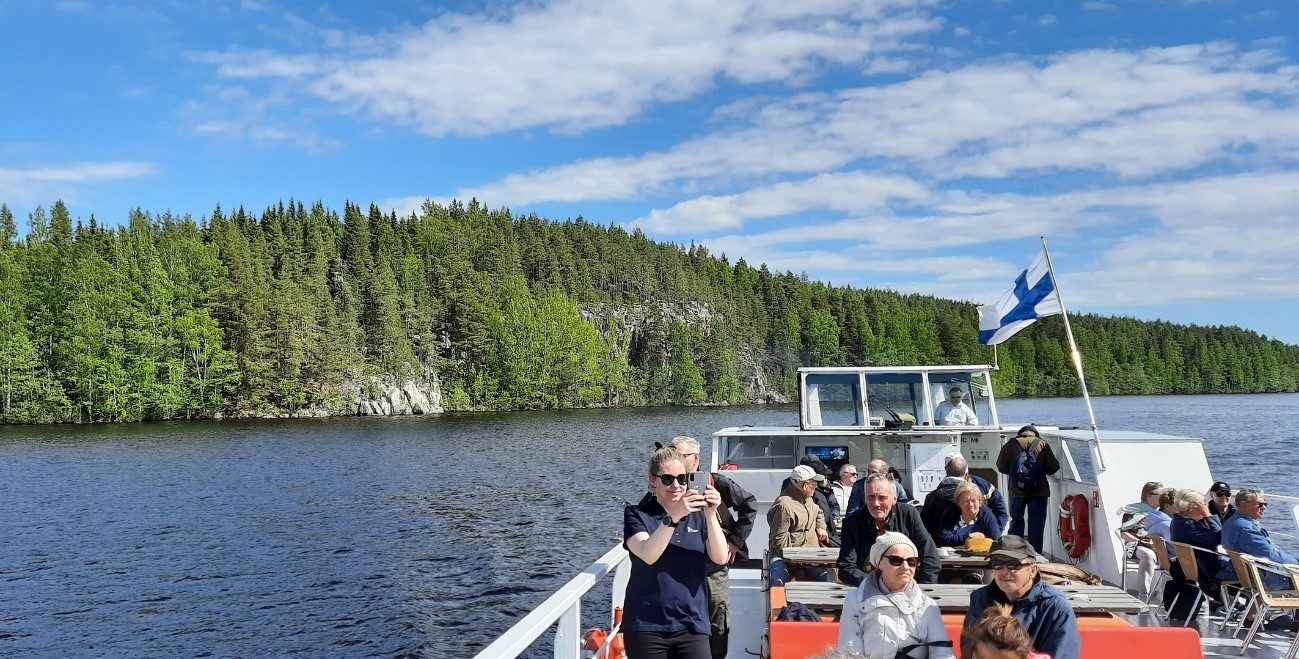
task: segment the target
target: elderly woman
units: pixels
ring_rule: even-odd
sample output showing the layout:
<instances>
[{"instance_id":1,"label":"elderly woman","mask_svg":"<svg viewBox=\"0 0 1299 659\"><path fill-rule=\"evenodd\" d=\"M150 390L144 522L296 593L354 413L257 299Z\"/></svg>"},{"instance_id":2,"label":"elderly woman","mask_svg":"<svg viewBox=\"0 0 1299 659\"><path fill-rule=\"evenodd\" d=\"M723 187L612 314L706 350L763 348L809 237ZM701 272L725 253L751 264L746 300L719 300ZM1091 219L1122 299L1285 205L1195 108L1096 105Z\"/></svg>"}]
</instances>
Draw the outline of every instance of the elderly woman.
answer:
<instances>
[{"instance_id":1,"label":"elderly woman","mask_svg":"<svg viewBox=\"0 0 1299 659\"><path fill-rule=\"evenodd\" d=\"M984 505L984 495L977 485L967 481L956 488L954 497L957 507L945 512L940 522L938 546L963 546L971 533L978 532L989 538L996 539L1001 536L1002 529L994 513Z\"/></svg>"},{"instance_id":2,"label":"elderly woman","mask_svg":"<svg viewBox=\"0 0 1299 659\"><path fill-rule=\"evenodd\" d=\"M1178 490L1176 501L1179 512L1172 518L1171 537L1173 541L1191 545L1205 551L1196 550L1195 554L1198 571L1198 586L1210 599L1216 599L1219 594L1218 572L1230 561L1224 556L1219 556L1216 551L1221 542L1221 525L1217 517L1211 514L1204 495L1193 489ZM1170 583L1187 590L1187 582L1180 563L1174 563ZM1177 612L1173 617L1184 618L1182 612Z\"/></svg>"},{"instance_id":3,"label":"elderly woman","mask_svg":"<svg viewBox=\"0 0 1299 659\"><path fill-rule=\"evenodd\" d=\"M673 448L665 448L654 452L649 465L648 482L652 496L624 510L624 544L631 554L631 571L626 593L623 627L627 656L631 659L659 658L710 659L706 572L709 563L726 564L729 551L716 512L721 500L718 491L710 485L701 493L687 489L688 472L684 458Z\"/></svg>"},{"instance_id":4,"label":"elderly woman","mask_svg":"<svg viewBox=\"0 0 1299 659\"><path fill-rule=\"evenodd\" d=\"M942 659L955 657L937 604L922 592L915 580L916 570L920 563L917 548L907 536L896 532L888 532L880 535L870 549L870 564L876 567L846 598L840 622L839 649L873 659L892 659L899 657Z\"/></svg>"}]
</instances>

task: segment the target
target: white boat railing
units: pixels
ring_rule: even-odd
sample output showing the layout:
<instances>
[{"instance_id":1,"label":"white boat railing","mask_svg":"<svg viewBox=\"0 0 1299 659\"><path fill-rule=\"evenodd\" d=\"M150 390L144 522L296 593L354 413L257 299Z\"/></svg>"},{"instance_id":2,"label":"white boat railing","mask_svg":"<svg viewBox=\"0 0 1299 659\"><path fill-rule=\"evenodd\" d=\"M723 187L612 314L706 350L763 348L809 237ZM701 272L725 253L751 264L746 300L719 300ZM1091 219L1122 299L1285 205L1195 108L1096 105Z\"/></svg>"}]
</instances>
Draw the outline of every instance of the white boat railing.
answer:
<instances>
[{"instance_id":1,"label":"white boat railing","mask_svg":"<svg viewBox=\"0 0 1299 659\"><path fill-rule=\"evenodd\" d=\"M477 654L476 659L510 659L518 656L526 650L542 635L558 622L553 651L554 659L578 659L582 653L581 606L582 597L609 574L614 573L610 617L610 631L605 644L596 652L596 656L606 649L616 633L613 610L622 606L626 584L630 571L629 552L619 543L530 612L516 624Z\"/></svg>"}]
</instances>

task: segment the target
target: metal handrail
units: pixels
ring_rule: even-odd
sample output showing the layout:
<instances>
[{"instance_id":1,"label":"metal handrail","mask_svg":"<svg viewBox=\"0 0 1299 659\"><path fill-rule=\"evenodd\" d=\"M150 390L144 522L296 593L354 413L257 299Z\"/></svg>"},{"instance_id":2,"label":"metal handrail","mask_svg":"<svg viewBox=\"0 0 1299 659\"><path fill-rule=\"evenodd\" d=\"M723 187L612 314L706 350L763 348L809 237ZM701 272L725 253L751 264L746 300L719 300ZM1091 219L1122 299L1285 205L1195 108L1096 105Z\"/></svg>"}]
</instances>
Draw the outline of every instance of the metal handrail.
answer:
<instances>
[{"instance_id":1,"label":"metal handrail","mask_svg":"<svg viewBox=\"0 0 1299 659\"><path fill-rule=\"evenodd\" d=\"M556 659L574 659L580 656L581 630L581 599L590 589L615 570L625 574L630 567L629 554L620 542L580 574L573 578L493 642L475 655L476 659L514 658L525 651L543 634L558 622L553 655ZM617 586L615 583L614 606L618 606L620 600Z\"/></svg>"}]
</instances>

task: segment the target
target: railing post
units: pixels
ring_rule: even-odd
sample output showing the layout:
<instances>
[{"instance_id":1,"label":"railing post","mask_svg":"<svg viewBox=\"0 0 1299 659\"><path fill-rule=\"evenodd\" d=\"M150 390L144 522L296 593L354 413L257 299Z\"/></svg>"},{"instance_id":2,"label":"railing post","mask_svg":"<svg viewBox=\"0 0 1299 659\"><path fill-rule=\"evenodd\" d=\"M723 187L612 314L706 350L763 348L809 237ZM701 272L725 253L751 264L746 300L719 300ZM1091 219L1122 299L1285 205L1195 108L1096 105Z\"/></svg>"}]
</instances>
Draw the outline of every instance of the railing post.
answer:
<instances>
[{"instance_id":1,"label":"railing post","mask_svg":"<svg viewBox=\"0 0 1299 659\"><path fill-rule=\"evenodd\" d=\"M554 659L577 659L580 655L581 632L580 628L581 614L581 603L579 598L561 616L558 621L553 652Z\"/></svg>"}]
</instances>

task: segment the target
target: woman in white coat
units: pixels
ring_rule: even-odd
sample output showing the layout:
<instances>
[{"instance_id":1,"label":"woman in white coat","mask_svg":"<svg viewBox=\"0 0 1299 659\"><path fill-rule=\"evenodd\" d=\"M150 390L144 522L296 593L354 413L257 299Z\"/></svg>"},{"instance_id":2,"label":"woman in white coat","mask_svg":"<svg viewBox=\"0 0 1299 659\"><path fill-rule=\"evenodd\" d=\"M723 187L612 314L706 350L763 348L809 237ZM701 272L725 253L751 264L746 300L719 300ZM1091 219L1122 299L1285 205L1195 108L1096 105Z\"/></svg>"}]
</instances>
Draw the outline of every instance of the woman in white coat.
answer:
<instances>
[{"instance_id":1,"label":"woman in white coat","mask_svg":"<svg viewBox=\"0 0 1299 659\"><path fill-rule=\"evenodd\" d=\"M919 562L917 548L907 536L893 531L880 535L870 550L870 561L876 568L847 596L840 622L839 649L874 659L892 659L902 656L918 659L949 659L954 657L951 642L936 603L923 593L914 579Z\"/></svg>"}]
</instances>

